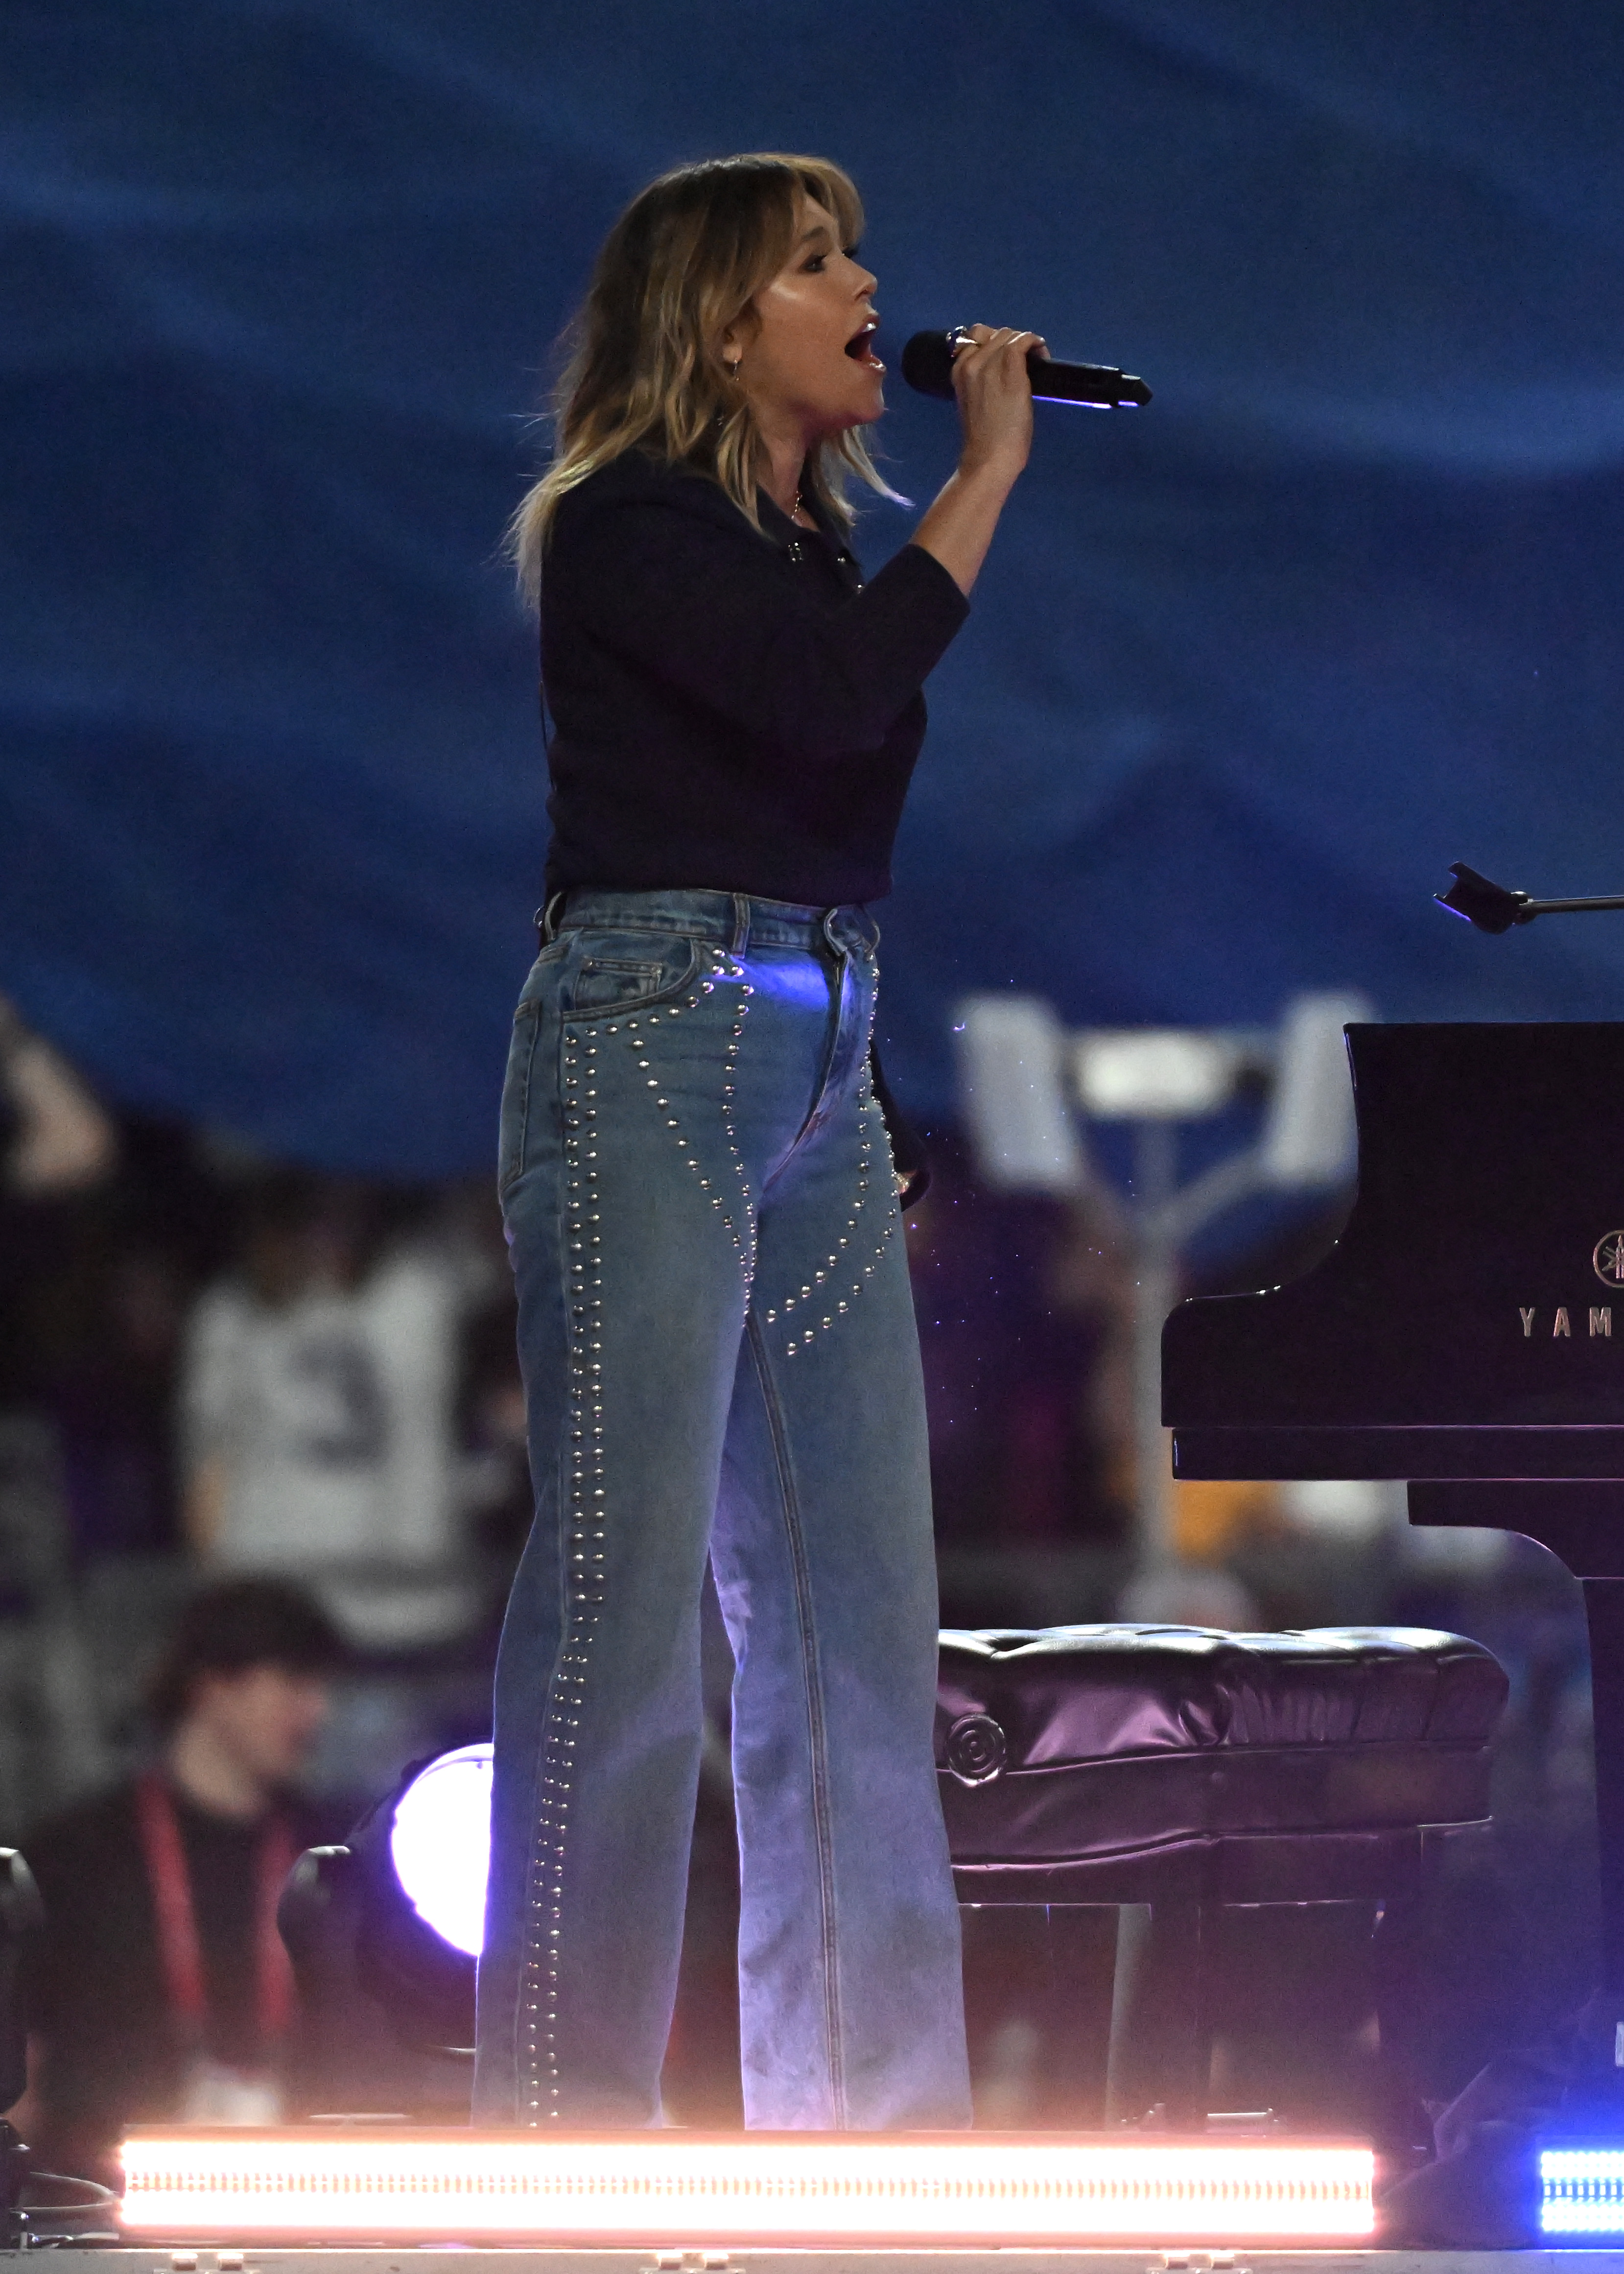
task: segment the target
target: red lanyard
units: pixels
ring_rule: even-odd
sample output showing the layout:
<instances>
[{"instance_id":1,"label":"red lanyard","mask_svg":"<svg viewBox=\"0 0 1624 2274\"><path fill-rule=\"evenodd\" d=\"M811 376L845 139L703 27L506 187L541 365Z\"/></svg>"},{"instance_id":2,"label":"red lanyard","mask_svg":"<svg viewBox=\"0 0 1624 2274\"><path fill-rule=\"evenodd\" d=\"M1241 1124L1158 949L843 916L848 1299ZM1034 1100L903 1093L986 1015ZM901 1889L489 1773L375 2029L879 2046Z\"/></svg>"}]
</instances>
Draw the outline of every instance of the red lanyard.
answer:
<instances>
[{"instance_id":1,"label":"red lanyard","mask_svg":"<svg viewBox=\"0 0 1624 2274\"><path fill-rule=\"evenodd\" d=\"M136 1788L138 1818L154 1908L161 1959L171 2011L192 2042L201 2040L207 2015L207 1997L189 1870L173 1798L167 1782L154 1772L140 1776ZM256 2015L261 2046L268 2052L286 2033L293 2003L293 1977L276 1924L276 1910L282 1890L297 1852L282 1818L273 1815L259 1842L257 1859L256 1945Z\"/></svg>"}]
</instances>

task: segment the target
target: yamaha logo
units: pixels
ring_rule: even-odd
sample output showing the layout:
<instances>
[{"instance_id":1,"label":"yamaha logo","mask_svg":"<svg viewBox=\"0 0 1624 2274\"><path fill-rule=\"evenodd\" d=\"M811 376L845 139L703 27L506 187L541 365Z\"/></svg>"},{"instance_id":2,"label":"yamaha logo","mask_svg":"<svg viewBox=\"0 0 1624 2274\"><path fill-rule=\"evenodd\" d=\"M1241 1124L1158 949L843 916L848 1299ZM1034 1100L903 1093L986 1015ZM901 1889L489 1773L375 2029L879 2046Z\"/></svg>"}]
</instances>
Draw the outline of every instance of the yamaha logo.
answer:
<instances>
[{"instance_id":1,"label":"yamaha logo","mask_svg":"<svg viewBox=\"0 0 1624 2274\"><path fill-rule=\"evenodd\" d=\"M1598 1277L1609 1287L1624 1286L1624 1230L1609 1231L1597 1243L1592 1257L1593 1268Z\"/></svg>"}]
</instances>

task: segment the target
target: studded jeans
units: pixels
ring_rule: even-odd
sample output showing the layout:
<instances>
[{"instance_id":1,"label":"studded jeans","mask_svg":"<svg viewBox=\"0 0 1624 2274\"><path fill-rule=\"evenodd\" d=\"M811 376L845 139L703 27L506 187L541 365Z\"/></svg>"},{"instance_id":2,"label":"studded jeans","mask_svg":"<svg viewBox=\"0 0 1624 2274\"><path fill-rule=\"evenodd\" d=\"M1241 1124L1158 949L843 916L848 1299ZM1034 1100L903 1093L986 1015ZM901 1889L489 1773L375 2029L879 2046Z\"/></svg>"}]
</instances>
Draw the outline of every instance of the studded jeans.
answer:
<instances>
[{"instance_id":1,"label":"studded jeans","mask_svg":"<svg viewBox=\"0 0 1624 2274\"><path fill-rule=\"evenodd\" d=\"M772 2128L954 2127L969 2121L956 1913L932 1763L936 1614L920 1360L889 1150L867 1073L877 933L861 908L818 910L709 892L576 892L522 993L503 1100L500 1179L517 1288L537 1513L505 1621L498 1665L492 1866L479 1988L477 2121L630 2127L658 2120L658 2076L673 2007L702 1732L698 1605L708 1553L735 1660L733 1751L741 1867L741 1995L746 2121Z\"/></svg>"}]
</instances>

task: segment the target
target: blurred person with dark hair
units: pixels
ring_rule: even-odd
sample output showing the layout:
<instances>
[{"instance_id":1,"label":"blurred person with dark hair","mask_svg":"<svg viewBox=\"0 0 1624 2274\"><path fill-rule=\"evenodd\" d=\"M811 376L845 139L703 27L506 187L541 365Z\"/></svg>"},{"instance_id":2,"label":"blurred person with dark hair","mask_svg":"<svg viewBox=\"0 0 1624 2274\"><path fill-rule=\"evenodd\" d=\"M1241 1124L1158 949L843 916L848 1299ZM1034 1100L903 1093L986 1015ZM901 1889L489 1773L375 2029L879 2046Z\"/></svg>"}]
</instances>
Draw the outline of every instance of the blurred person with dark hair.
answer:
<instances>
[{"instance_id":1,"label":"blurred person with dark hair","mask_svg":"<svg viewBox=\"0 0 1624 2274\"><path fill-rule=\"evenodd\" d=\"M274 2122L297 2058L294 1983L274 1918L280 1890L296 1856L327 1831L292 1788L327 1714L329 1678L345 1654L338 1631L305 1592L277 1579L239 1578L204 1590L184 1609L149 1686L148 1703L162 1747L152 1766L46 1825L26 1843L45 1903L48 1921L27 1957L31 2090L15 2121L51 2167L101 2176L127 2126L147 2121Z\"/></svg>"},{"instance_id":2,"label":"blurred person with dark hair","mask_svg":"<svg viewBox=\"0 0 1624 2274\"><path fill-rule=\"evenodd\" d=\"M437 1643L465 1629L479 1600L464 1557L456 1429L459 1328L471 1292L490 1275L485 1260L466 1245L425 1238L384 1244L377 1198L353 1186L288 1172L267 1180L252 1198L237 1269L205 1291L192 1314L179 1397L185 1462L185 1534L200 1562L217 1570L279 1570L312 1587L351 1641L379 1651Z\"/></svg>"}]
</instances>

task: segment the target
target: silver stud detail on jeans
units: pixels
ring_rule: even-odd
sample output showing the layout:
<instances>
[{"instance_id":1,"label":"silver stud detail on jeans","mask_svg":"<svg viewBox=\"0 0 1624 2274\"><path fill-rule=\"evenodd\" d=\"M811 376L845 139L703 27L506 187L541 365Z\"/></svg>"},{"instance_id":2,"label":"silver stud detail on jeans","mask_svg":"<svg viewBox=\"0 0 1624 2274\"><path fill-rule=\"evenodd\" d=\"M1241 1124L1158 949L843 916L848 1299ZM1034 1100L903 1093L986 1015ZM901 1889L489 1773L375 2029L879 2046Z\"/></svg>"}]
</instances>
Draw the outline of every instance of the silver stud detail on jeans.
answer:
<instances>
[{"instance_id":1,"label":"silver stud detail on jeans","mask_svg":"<svg viewBox=\"0 0 1624 2274\"><path fill-rule=\"evenodd\" d=\"M699 1005L699 992L712 994L718 977L741 982L741 1001L725 1055L721 1111L731 1164L740 1187L743 1233L729 1208L702 1171L699 1156L660 1089L658 1079L650 1073L650 1059L639 1056L635 1066L649 1076L645 1086L656 1093L653 1103L674 1134L677 1148L722 1222L739 1256L748 1305L755 1276L756 1240L753 1201L732 1110L738 1053L753 987L746 981L743 965L715 950L710 968L712 975L700 982L699 990L666 1009L663 1016L670 1020ZM648 1013L645 1024L658 1024L662 1013ZM637 1031L638 1020L627 1021L628 1035ZM640 1038L634 1047L640 1050L648 1046Z\"/></svg>"},{"instance_id":2,"label":"silver stud detail on jeans","mask_svg":"<svg viewBox=\"0 0 1624 2274\"><path fill-rule=\"evenodd\" d=\"M528 2125L561 2120L561 2080L558 2057L559 1954L562 1936L564 1872L573 1767L590 1647L602 1600L603 1552L588 1545L605 1538L603 1449L601 1242L595 1135L597 1027L570 1028L564 1034L562 1097L566 1173L565 1240L568 1284L568 1352L567 1540L563 1644L548 1699L544 1729L540 1795L530 1879L523 2007L523 2069Z\"/></svg>"},{"instance_id":3,"label":"silver stud detail on jeans","mask_svg":"<svg viewBox=\"0 0 1624 2274\"><path fill-rule=\"evenodd\" d=\"M840 1271L842 1255L859 1231L863 1212L873 1198L874 1121L878 1112L865 1052L865 1066L857 1097L860 1126L857 1194L844 1232L837 1238L824 1264L815 1270L809 1282L764 1314L766 1325L773 1325L823 1290L831 1274ZM792 1337L784 1354L792 1359L834 1326L874 1275L901 1219L893 1192L886 1194L886 1221L868 1257L831 1311Z\"/></svg>"}]
</instances>

